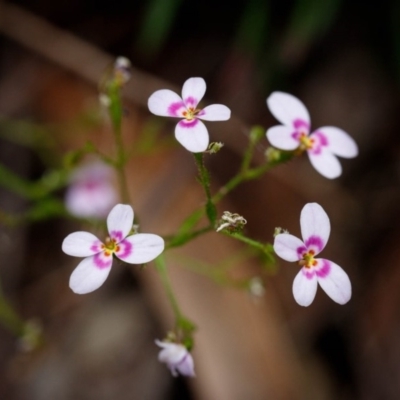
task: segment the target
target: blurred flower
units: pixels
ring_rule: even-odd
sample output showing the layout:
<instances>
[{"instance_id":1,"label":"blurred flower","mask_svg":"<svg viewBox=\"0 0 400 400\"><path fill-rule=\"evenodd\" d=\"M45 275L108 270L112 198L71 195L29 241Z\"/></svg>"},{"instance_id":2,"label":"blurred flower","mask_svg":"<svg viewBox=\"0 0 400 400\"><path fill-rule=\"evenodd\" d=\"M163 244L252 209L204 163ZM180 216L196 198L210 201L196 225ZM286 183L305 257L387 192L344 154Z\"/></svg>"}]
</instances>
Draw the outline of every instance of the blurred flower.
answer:
<instances>
[{"instance_id":1,"label":"blurred flower","mask_svg":"<svg viewBox=\"0 0 400 400\"><path fill-rule=\"evenodd\" d=\"M341 175L342 169L340 164L336 156L347 158L352 158L358 155L358 147L354 140L344 131L338 128L329 126L320 128L310 134L310 116L304 104L297 98L289 94L281 92L273 92L267 99L267 105L271 112L283 125L274 126L268 129L266 134L268 139L273 146L283 150L294 150L298 148L302 151L307 151L310 161L313 166L319 173L327 178L332 179Z\"/></svg>"},{"instance_id":2,"label":"blurred flower","mask_svg":"<svg viewBox=\"0 0 400 400\"><path fill-rule=\"evenodd\" d=\"M329 218L321 206L316 203L308 203L303 207L300 218L301 231L304 242L291 234L283 233L276 235L274 242L274 249L277 255L287 261L293 262L297 261L302 268L295 278L293 284L293 294L297 303L303 306L307 306L311 304L316 294L318 283L331 299L340 304L345 304L350 300L352 291L350 281L348 276L341 267L331 261L325 259L313 258L323 250L328 240L330 232L330 223Z\"/></svg>"},{"instance_id":3,"label":"blurred flower","mask_svg":"<svg viewBox=\"0 0 400 400\"><path fill-rule=\"evenodd\" d=\"M118 56L114 64L114 78L119 86L123 86L124 85L130 80L132 75L131 68L131 64L130 60L125 57L121 56Z\"/></svg>"},{"instance_id":4,"label":"blurred flower","mask_svg":"<svg viewBox=\"0 0 400 400\"><path fill-rule=\"evenodd\" d=\"M112 65L108 67L101 79L99 83L99 100L101 105L106 108L109 108L111 104L110 89L121 88L131 79L132 73L131 69L132 69L130 60L122 56L118 56Z\"/></svg>"},{"instance_id":5,"label":"blurred flower","mask_svg":"<svg viewBox=\"0 0 400 400\"><path fill-rule=\"evenodd\" d=\"M106 165L100 162L94 162L76 169L71 176L71 183L66 193L65 204L68 211L74 216L86 218L105 218L113 206L118 200L117 192L113 183L114 173L112 169Z\"/></svg>"},{"instance_id":6,"label":"blurred flower","mask_svg":"<svg viewBox=\"0 0 400 400\"><path fill-rule=\"evenodd\" d=\"M113 254L123 261L133 264L140 264L148 262L159 256L164 249L164 240L159 236L152 234L136 234L128 236L131 231L134 217L132 206L119 204L112 209L107 218L107 226L109 235L103 244L96 236L88 232L76 232L69 235L65 238L62 244L62 250L69 255L79 257L86 257L78 265L71 275L69 283L70 288L76 293L81 294L92 292L102 285L110 272L113 260Z\"/></svg>"},{"instance_id":7,"label":"blurred flower","mask_svg":"<svg viewBox=\"0 0 400 400\"><path fill-rule=\"evenodd\" d=\"M178 374L185 376L193 377L195 376L193 359L190 353L184 345L168 342L156 340L155 343L163 349L159 352L158 359L161 362L166 363L171 372L174 377L178 376Z\"/></svg>"},{"instance_id":8,"label":"blurred flower","mask_svg":"<svg viewBox=\"0 0 400 400\"><path fill-rule=\"evenodd\" d=\"M184 84L182 90L182 98L174 92L167 89L159 90L152 94L148 101L149 110L155 115L182 118L182 120L176 125L175 132L176 139L188 150L195 153L205 151L209 143L209 137L207 129L203 123L199 119L211 121L223 121L229 119L231 113L229 108L220 104L216 104L208 106L203 109L196 108L206 92L206 84L203 78L189 78Z\"/></svg>"},{"instance_id":9,"label":"blurred flower","mask_svg":"<svg viewBox=\"0 0 400 400\"><path fill-rule=\"evenodd\" d=\"M265 292L265 287L263 282L261 278L256 276L250 279L248 284L248 288L251 295L255 297L260 297L264 296Z\"/></svg>"}]
</instances>

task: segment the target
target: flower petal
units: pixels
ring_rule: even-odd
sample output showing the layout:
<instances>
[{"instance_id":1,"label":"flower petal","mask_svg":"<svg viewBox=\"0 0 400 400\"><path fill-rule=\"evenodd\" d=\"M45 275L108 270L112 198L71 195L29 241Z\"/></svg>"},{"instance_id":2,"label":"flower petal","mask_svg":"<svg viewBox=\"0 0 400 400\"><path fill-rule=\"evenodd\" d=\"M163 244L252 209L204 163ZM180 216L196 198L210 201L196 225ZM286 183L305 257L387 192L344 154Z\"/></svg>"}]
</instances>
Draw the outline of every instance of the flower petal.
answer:
<instances>
[{"instance_id":1,"label":"flower petal","mask_svg":"<svg viewBox=\"0 0 400 400\"><path fill-rule=\"evenodd\" d=\"M346 158L352 158L358 156L358 147L356 143L353 138L340 128L328 126L317 129L319 133L320 132L327 138L328 144L327 144L329 151L333 153L338 156Z\"/></svg>"},{"instance_id":2,"label":"flower petal","mask_svg":"<svg viewBox=\"0 0 400 400\"><path fill-rule=\"evenodd\" d=\"M328 241L330 233L330 221L328 216L321 206L316 203L308 203L303 208L301 212L300 221L302 237L307 248L315 250L315 255L322 251Z\"/></svg>"},{"instance_id":3,"label":"flower petal","mask_svg":"<svg viewBox=\"0 0 400 400\"><path fill-rule=\"evenodd\" d=\"M103 250L99 247L102 243L96 236L88 232L80 231L69 234L64 240L62 244L62 248L63 252L69 255L79 257L87 257L95 254Z\"/></svg>"},{"instance_id":4,"label":"flower petal","mask_svg":"<svg viewBox=\"0 0 400 400\"><path fill-rule=\"evenodd\" d=\"M311 163L313 166L320 174L329 179L333 179L339 177L342 172L342 168L340 163L336 156L328 150L326 148L322 148L318 153L314 153L310 151L307 152Z\"/></svg>"},{"instance_id":5,"label":"flower petal","mask_svg":"<svg viewBox=\"0 0 400 400\"><path fill-rule=\"evenodd\" d=\"M286 150L293 150L299 147L299 142L294 136L294 129L291 127L283 125L280 125L269 128L266 133L266 134L269 141L273 146L279 149Z\"/></svg>"},{"instance_id":6,"label":"flower petal","mask_svg":"<svg viewBox=\"0 0 400 400\"><path fill-rule=\"evenodd\" d=\"M134 214L132 207L130 205L118 204L112 209L107 218L107 225L110 237L114 239L118 242L122 241L129 233L131 229L133 224Z\"/></svg>"},{"instance_id":7,"label":"flower petal","mask_svg":"<svg viewBox=\"0 0 400 400\"><path fill-rule=\"evenodd\" d=\"M182 100L179 95L172 91L167 89L163 89L157 91L152 94L148 100L148 107L151 112L156 115L162 116L177 117L182 117L182 111L186 109Z\"/></svg>"},{"instance_id":8,"label":"flower petal","mask_svg":"<svg viewBox=\"0 0 400 400\"><path fill-rule=\"evenodd\" d=\"M350 280L346 272L339 266L331 261L323 259L317 259L317 260L321 266L316 270L317 279L322 288L330 298L339 304L343 304L347 303L350 299L352 294L352 289Z\"/></svg>"},{"instance_id":9,"label":"flower petal","mask_svg":"<svg viewBox=\"0 0 400 400\"><path fill-rule=\"evenodd\" d=\"M305 307L310 305L314 299L316 294L318 281L317 281L315 272L307 270L306 268L302 268L296 276L294 280L292 289L293 293L295 299L298 304Z\"/></svg>"},{"instance_id":10,"label":"flower petal","mask_svg":"<svg viewBox=\"0 0 400 400\"><path fill-rule=\"evenodd\" d=\"M160 236L153 234L134 234L136 235L129 236L119 244L120 250L115 253L116 256L127 263L138 264L146 263L154 259L164 251L164 240Z\"/></svg>"},{"instance_id":11,"label":"flower petal","mask_svg":"<svg viewBox=\"0 0 400 400\"><path fill-rule=\"evenodd\" d=\"M196 108L198 104L204 96L206 89L206 84L203 78L195 77L197 78L190 78L187 80L185 82L182 89L182 98L186 106Z\"/></svg>"},{"instance_id":12,"label":"flower petal","mask_svg":"<svg viewBox=\"0 0 400 400\"><path fill-rule=\"evenodd\" d=\"M226 106L221 104L214 104L204 108L197 116L201 119L203 120L214 121L222 121L229 120L231 113L230 109Z\"/></svg>"},{"instance_id":13,"label":"flower petal","mask_svg":"<svg viewBox=\"0 0 400 400\"><path fill-rule=\"evenodd\" d=\"M175 136L178 141L189 151L196 153L205 151L207 149L209 142L209 137L207 129L203 123L203 122L197 119L187 122L184 120L180 121L176 126L175 131Z\"/></svg>"},{"instance_id":14,"label":"flower petal","mask_svg":"<svg viewBox=\"0 0 400 400\"><path fill-rule=\"evenodd\" d=\"M187 353L180 363L174 367L179 371L181 375L185 376L194 377L195 375L194 366L194 362L192 356L188 351Z\"/></svg>"},{"instance_id":15,"label":"flower petal","mask_svg":"<svg viewBox=\"0 0 400 400\"><path fill-rule=\"evenodd\" d=\"M180 362L185 356L188 351L183 345L156 340L155 342L158 346L164 348L160 352L158 356L158 360L165 363L170 364L176 364Z\"/></svg>"},{"instance_id":16,"label":"flower petal","mask_svg":"<svg viewBox=\"0 0 400 400\"><path fill-rule=\"evenodd\" d=\"M158 358L160 362L166 363L171 372L174 377L178 376L178 372L182 375L191 377L195 376L193 359L191 355L187 349L183 345L175 343L164 342L156 340L157 345L163 348L159 353Z\"/></svg>"},{"instance_id":17,"label":"flower petal","mask_svg":"<svg viewBox=\"0 0 400 400\"><path fill-rule=\"evenodd\" d=\"M77 294L85 294L93 291L100 287L104 282L108 276L111 269L112 261L112 256L111 258L111 262L109 266L104 268L100 268L96 265L95 260L95 256L91 256L86 258L81 261L72 273L70 277L69 284L70 288Z\"/></svg>"},{"instance_id":18,"label":"flower petal","mask_svg":"<svg viewBox=\"0 0 400 400\"><path fill-rule=\"evenodd\" d=\"M267 99L267 105L269 109L276 119L286 126L294 127L295 121L300 120L306 123L309 128L310 122L310 117L307 109L303 103L299 99L292 95L287 93L277 91L272 93Z\"/></svg>"},{"instance_id":19,"label":"flower petal","mask_svg":"<svg viewBox=\"0 0 400 400\"><path fill-rule=\"evenodd\" d=\"M274 245L273 245L275 253L280 257L285 260L291 262L297 261L301 259L302 252L306 250L303 242L298 238L290 234L283 233L277 235L274 240Z\"/></svg>"}]
</instances>

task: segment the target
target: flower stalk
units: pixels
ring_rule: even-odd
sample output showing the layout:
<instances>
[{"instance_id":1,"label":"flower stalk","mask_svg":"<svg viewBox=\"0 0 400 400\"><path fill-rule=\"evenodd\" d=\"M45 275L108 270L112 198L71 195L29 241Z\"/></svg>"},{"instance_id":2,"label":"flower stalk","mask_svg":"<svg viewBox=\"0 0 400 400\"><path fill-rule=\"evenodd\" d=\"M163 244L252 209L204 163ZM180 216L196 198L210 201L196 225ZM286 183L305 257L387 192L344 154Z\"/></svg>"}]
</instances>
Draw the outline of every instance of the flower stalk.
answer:
<instances>
[{"instance_id":1,"label":"flower stalk","mask_svg":"<svg viewBox=\"0 0 400 400\"><path fill-rule=\"evenodd\" d=\"M175 318L175 332L180 342L184 343L189 350L192 346L193 339L192 338L192 334L195 329L195 325L188 319L184 315L181 310L175 295L168 275L166 263L164 257L161 255L155 259L155 263L156 269L159 275L168 299L171 305Z\"/></svg>"}]
</instances>

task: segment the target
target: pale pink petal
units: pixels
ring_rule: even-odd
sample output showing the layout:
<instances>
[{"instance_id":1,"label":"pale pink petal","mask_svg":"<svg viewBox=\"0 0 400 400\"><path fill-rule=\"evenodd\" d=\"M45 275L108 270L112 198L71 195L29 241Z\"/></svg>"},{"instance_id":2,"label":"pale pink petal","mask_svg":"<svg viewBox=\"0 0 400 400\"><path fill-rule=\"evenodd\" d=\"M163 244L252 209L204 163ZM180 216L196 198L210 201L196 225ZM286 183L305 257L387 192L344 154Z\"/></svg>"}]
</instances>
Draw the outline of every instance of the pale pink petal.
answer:
<instances>
[{"instance_id":1,"label":"pale pink petal","mask_svg":"<svg viewBox=\"0 0 400 400\"><path fill-rule=\"evenodd\" d=\"M352 293L352 289L350 280L348 276L344 270L339 266L331 261L323 259L318 259L319 263L318 267L316 271L317 278L319 283L322 288L331 299L340 304L345 304L350 300Z\"/></svg>"},{"instance_id":2,"label":"pale pink petal","mask_svg":"<svg viewBox=\"0 0 400 400\"><path fill-rule=\"evenodd\" d=\"M181 361L188 351L184 346L179 344L159 341L160 340L155 340L157 345L163 348L159 353L158 357L158 361L170 364L176 364Z\"/></svg>"},{"instance_id":3,"label":"pale pink petal","mask_svg":"<svg viewBox=\"0 0 400 400\"><path fill-rule=\"evenodd\" d=\"M171 372L173 376L177 377L179 373L184 376L188 376L192 377L195 376L193 359L191 355L187 349L183 345L174 343L163 342L156 340L157 345L163 348L159 353L158 358L160 362L166 363Z\"/></svg>"},{"instance_id":4,"label":"pale pink petal","mask_svg":"<svg viewBox=\"0 0 400 400\"><path fill-rule=\"evenodd\" d=\"M327 127L318 128L318 132L321 132L327 139L328 145L327 143L328 150L338 156L346 158L352 158L358 156L358 147L354 139L341 129L336 127L327 126Z\"/></svg>"},{"instance_id":5,"label":"pale pink petal","mask_svg":"<svg viewBox=\"0 0 400 400\"><path fill-rule=\"evenodd\" d=\"M204 108L197 116L201 119L203 120L214 121L222 121L229 120L231 113L230 109L226 106L221 104L214 104Z\"/></svg>"},{"instance_id":6,"label":"pale pink petal","mask_svg":"<svg viewBox=\"0 0 400 400\"><path fill-rule=\"evenodd\" d=\"M189 151L195 153L202 152L206 150L208 146L209 142L209 137L207 129L203 123L199 119L195 119L191 121L182 120L176 125L175 132L175 136L178 141Z\"/></svg>"},{"instance_id":7,"label":"pale pink petal","mask_svg":"<svg viewBox=\"0 0 400 400\"><path fill-rule=\"evenodd\" d=\"M64 240L62 244L62 250L67 254L72 256L81 257L87 257L95 254L102 251L101 246L102 242L94 235L88 232L80 231L69 234Z\"/></svg>"},{"instance_id":8,"label":"pale pink petal","mask_svg":"<svg viewBox=\"0 0 400 400\"><path fill-rule=\"evenodd\" d=\"M273 247L276 254L283 259L290 262L298 261L302 258L302 254L307 250L302 241L298 238L290 234L282 233L275 236L274 243Z\"/></svg>"},{"instance_id":9,"label":"pale pink petal","mask_svg":"<svg viewBox=\"0 0 400 400\"><path fill-rule=\"evenodd\" d=\"M194 366L194 362L192 356L188 351L185 356L175 367L182 376L186 376L193 377L195 376Z\"/></svg>"},{"instance_id":10,"label":"pale pink petal","mask_svg":"<svg viewBox=\"0 0 400 400\"><path fill-rule=\"evenodd\" d=\"M98 267L95 262L95 256L85 258L81 261L72 273L70 277L69 284L70 288L77 294L85 294L93 291L100 287L104 282L107 278L111 269L111 263L109 267L101 268Z\"/></svg>"},{"instance_id":11,"label":"pale pink petal","mask_svg":"<svg viewBox=\"0 0 400 400\"><path fill-rule=\"evenodd\" d=\"M293 150L299 147L299 141L295 137L294 133L294 128L288 126L282 125L277 125L279 126L274 126L268 129L266 133L268 139L271 145L279 149L286 150Z\"/></svg>"},{"instance_id":12,"label":"pale pink petal","mask_svg":"<svg viewBox=\"0 0 400 400\"><path fill-rule=\"evenodd\" d=\"M306 268L302 268L296 276L294 280L292 289L293 293L295 299L298 304L305 307L310 305L314 299L316 294L318 282L314 271L310 270L310 271Z\"/></svg>"},{"instance_id":13,"label":"pale pink petal","mask_svg":"<svg viewBox=\"0 0 400 400\"><path fill-rule=\"evenodd\" d=\"M313 166L320 174L329 179L333 179L339 177L342 172L342 168L340 163L336 156L328 150L327 151L326 147L318 153L312 153L311 151L307 151L310 161Z\"/></svg>"},{"instance_id":14,"label":"pale pink petal","mask_svg":"<svg viewBox=\"0 0 400 400\"><path fill-rule=\"evenodd\" d=\"M116 256L127 263L138 264L146 263L154 259L161 254L164 249L164 240L160 236L153 234L141 234L143 233L129 236L119 244L120 249L114 253Z\"/></svg>"},{"instance_id":15,"label":"pale pink petal","mask_svg":"<svg viewBox=\"0 0 400 400\"><path fill-rule=\"evenodd\" d=\"M272 93L267 99L267 105L269 109L276 119L286 126L294 127L296 121L300 120L306 123L309 128L310 122L310 117L308 111L302 102L294 96L290 94L282 92L276 92Z\"/></svg>"},{"instance_id":16,"label":"pale pink petal","mask_svg":"<svg viewBox=\"0 0 400 400\"><path fill-rule=\"evenodd\" d=\"M187 80L185 82L182 89L182 98L186 106L196 108L198 104L204 96L206 89L206 84L203 78L190 78Z\"/></svg>"},{"instance_id":17,"label":"pale pink petal","mask_svg":"<svg viewBox=\"0 0 400 400\"><path fill-rule=\"evenodd\" d=\"M156 115L162 116L177 117L182 117L182 111L186 109L182 100L179 95L172 91L167 89L159 90L152 94L148 100L148 107L151 112Z\"/></svg>"},{"instance_id":18,"label":"pale pink petal","mask_svg":"<svg viewBox=\"0 0 400 400\"><path fill-rule=\"evenodd\" d=\"M74 183L68 188L65 199L65 205L68 211L74 216L86 218L105 218L118 200L118 197L116 189L112 183L105 180L96 182L92 181Z\"/></svg>"},{"instance_id":19,"label":"pale pink petal","mask_svg":"<svg viewBox=\"0 0 400 400\"><path fill-rule=\"evenodd\" d=\"M133 224L134 214L132 207L129 205L118 204L112 209L107 218L107 225L110 237L116 239L117 242L121 241L128 235L131 230Z\"/></svg>"},{"instance_id":20,"label":"pale pink petal","mask_svg":"<svg viewBox=\"0 0 400 400\"><path fill-rule=\"evenodd\" d=\"M316 203L308 203L303 208L301 212L300 221L302 237L307 248L315 250L315 254L321 252L326 245L328 241L330 233L330 221L328 216L321 206Z\"/></svg>"}]
</instances>

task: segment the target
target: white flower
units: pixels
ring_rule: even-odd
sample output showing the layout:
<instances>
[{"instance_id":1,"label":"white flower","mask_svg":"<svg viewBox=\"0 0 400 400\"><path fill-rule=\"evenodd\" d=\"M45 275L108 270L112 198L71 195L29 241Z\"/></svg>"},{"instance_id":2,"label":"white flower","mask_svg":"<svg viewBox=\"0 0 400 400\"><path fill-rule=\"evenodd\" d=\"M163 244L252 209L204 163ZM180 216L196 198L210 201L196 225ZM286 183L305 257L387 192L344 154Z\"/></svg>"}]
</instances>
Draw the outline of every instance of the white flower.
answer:
<instances>
[{"instance_id":1,"label":"white flower","mask_svg":"<svg viewBox=\"0 0 400 400\"><path fill-rule=\"evenodd\" d=\"M268 129L266 134L270 143L277 148L284 150L294 150L297 148L307 151L310 161L313 166L319 173L327 178L332 179L341 175L342 169L340 164L336 156L347 158L352 158L358 156L358 147L354 140L344 131L338 128L330 126L326 126L318 129L310 134L310 116L304 104L297 98L289 94L281 92L273 92L267 99L267 105L271 112L282 125L275 126Z\"/></svg>"},{"instance_id":2,"label":"white flower","mask_svg":"<svg viewBox=\"0 0 400 400\"><path fill-rule=\"evenodd\" d=\"M105 218L118 199L118 195L113 182L113 177L114 171L109 167L103 163L99 162L93 162L84 165L76 169L71 176L71 183L67 190L65 200L65 205L68 211L74 216L86 218Z\"/></svg>"},{"instance_id":3,"label":"white flower","mask_svg":"<svg viewBox=\"0 0 400 400\"><path fill-rule=\"evenodd\" d=\"M182 118L175 127L175 138L188 150L195 153L205 151L209 143L209 137L207 129L200 119L211 121L223 121L229 119L231 113L229 108L224 105L216 104L208 106L203 109L196 108L206 92L206 84L203 78L189 78L184 84L182 90L182 97L172 91L167 89L159 90L152 94L148 101L149 110L155 115Z\"/></svg>"},{"instance_id":4,"label":"white flower","mask_svg":"<svg viewBox=\"0 0 400 400\"><path fill-rule=\"evenodd\" d=\"M146 263L156 258L164 249L164 240L159 236L152 234L136 234L128 236L131 230L134 217L132 206L119 204L112 209L107 218L107 224L109 235L103 244L96 236L88 232L76 232L69 235L65 238L62 244L62 250L69 255L79 257L86 257L78 265L71 275L69 283L70 287L75 293L82 294L88 293L94 291L103 284L110 272L113 260L113 255L128 263L135 264L141 264Z\"/></svg>"},{"instance_id":5,"label":"white flower","mask_svg":"<svg viewBox=\"0 0 400 400\"><path fill-rule=\"evenodd\" d=\"M166 363L171 372L174 377L178 376L178 374L185 376L193 377L195 376L193 359L190 353L184 345L156 340L155 343L163 349L159 352L158 359L161 362Z\"/></svg>"},{"instance_id":6,"label":"white flower","mask_svg":"<svg viewBox=\"0 0 400 400\"><path fill-rule=\"evenodd\" d=\"M331 299L340 304L345 304L350 300L352 291L350 281L348 276L341 267L329 260L314 257L322 251L328 240L330 232L330 222L328 216L320 205L316 203L308 203L303 207L300 218L301 230L303 241L293 235L286 233L279 234L275 237L274 244L274 250L279 257L291 262L297 261L302 268L295 278L293 284L293 294L297 303L303 306L307 306L311 304L315 297L318 283Z\"/></svg>"}]
</instances>

